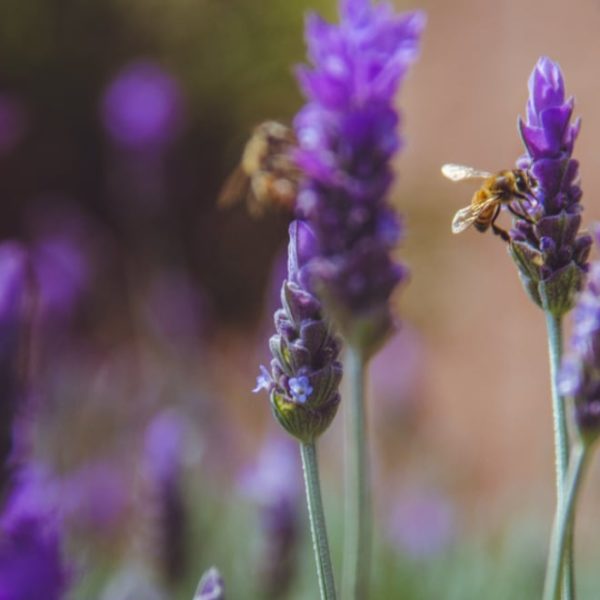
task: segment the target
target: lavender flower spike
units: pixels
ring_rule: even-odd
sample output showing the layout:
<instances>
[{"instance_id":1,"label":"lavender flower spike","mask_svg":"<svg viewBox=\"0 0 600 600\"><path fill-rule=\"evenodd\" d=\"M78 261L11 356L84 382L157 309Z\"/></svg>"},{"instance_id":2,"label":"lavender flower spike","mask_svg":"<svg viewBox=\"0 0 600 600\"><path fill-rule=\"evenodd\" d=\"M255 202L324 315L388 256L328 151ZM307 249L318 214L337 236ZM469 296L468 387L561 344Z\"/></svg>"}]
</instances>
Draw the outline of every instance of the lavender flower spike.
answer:
<instances>
[{"instance_id":1,"label":"lavender flower spike","mask_svg":"<svg viewBox=\"0 0 600 600\"><path fill-rule=\"evenodd\" d=\"M316 240L308 224L295 220L289 227L290 240L288 250L288 277L282 285L281 296L283 308L276 311L274 318L277 333L270 339L270 348L274 358L271 362L271 373L263 366L254 391L265 389L269 392L272 410L279 423L292 435L304 443L311 443L328 427L335 415L340 401L338 387L342 374L342 366L337 360L340 348L339 344L322 315L321 304L310 287L307 265L316 254Z\"/></svg>"},{"instance_id":2,"label":"lavender flower spike","mask_svg":"<svg viewBox=\"0 0 600 600\"><path fill-rule=\"evenodd\" d=\"M570 350L563 362L559 377L560 392L565 396L573 397L575 402L575 421L584 440L590 442L596 439L600 433L600 261L595 261L591 265L586 287L579 297L573 312L573 330L570 345ZM596 246L600 248L600 227L596 227L595 234Z\"/></svg>"},{"instance_id":3,"label":"lavender flower spike","mask_svg":"<svg viewBox=\"0 0 600 600\"><path fill-rule=\"evenodd\" d=\"M396 16L390 4L383 2L374 7L369 0L341 0L341 23L330 25L315 15L309 17L306 27L308 51L313 68L299 68L299 82L308 102L294 120L300 148L295 159L307 177L298 197L298 210L311 223L319 242L319 253L310 268L318 289L350 344L373 351L391 330L392 322L388 302L392 291L407 275L406 269L393 261L390 253L400 238L401 228L398 218L385 199L393 179L391 159L403 144L396 131L400 118L394 106L395 95L410 65L417 58L419 38L426 19L421 11Z\"/></svg>"},{"instance_id":4,"label":"lavender flower spike","mask_svg":"<svg viewBox=\"0 0 600 600\"><path fill-rule=\"evenodd\" d=\"M519 269L521 278L527 291L535 303L558 318L572 308L575 294L582 286L592 238L587 235L578 235L582 207L579 203L582 193L577 181L578 173L578 162L572 158L573 147L580 128L580 120L571 121L574 104L573 98L566 99L562 74L558 65L545 57L541 57L536 65L529 81L529 97L525 121L519 120L519 128L526 152L517 163L520 168L528 169L538 183L534 199L523 204L526 219L518 218L511 232L511 253Z\"/></svg>"}]
</instances>

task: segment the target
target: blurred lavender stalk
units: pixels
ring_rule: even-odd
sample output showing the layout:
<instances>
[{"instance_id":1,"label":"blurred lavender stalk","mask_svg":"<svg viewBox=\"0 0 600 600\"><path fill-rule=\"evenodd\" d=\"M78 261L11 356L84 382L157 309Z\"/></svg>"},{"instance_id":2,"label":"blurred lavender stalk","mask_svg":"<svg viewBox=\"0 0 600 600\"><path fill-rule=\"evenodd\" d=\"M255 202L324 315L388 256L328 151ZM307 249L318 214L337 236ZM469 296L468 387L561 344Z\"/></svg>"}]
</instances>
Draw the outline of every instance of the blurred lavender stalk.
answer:
<instances>
[{"instance_id":1,"label":"blurred lavender stalk","mask_svg":"<svg viewBox=\"0 0 600 600\"><path fill-rule=\"evenodd\" d=\"M562 316L572 308L575 295L582 287L586 271L591 239L588 234L579 234L582 207L580 201L582 194L578 181L578 163L572 156L575 141L580 129L580 119L571 122L574 105L573 97L565 99L565 87L560 67L546 56L538 60L529 80L529 96L525 121L519 119L519 129L527 153L517 161L519 167L529 170L537 182L534 198L523 203L524 217L516 219L511 234L510 252L517 265L522 282L533 301L545 311L549 345L556 460L557 505L562 505L569 457L569 438L565 405L558 388L558 372L562 355ZM564 577L565 599L573 598L571 543L567 542L567 557Z\"/></svg>"},{"instance_id":2,"label":"blurred lavender stalk","mask_svg":"<svg viewBox=\"0 0 600 600\"><path fill-rule=\"evenodd\" d=\"M158 511L157 520L159 535L156 544L160 569L166 581L172 586L176 586L184 577L188 562L186 551L187 545L187 518L182 489L182 473L184 461L185 425L182 415L173 409L165 409L157 414L147 428L145 439L145 464L147 475L154 492L153 496Z\"/></svg>"},{"instance_id":3,"label":"blurred lavender stalk","mask_svg":"<svg viewBox=\"0 0 600 600\"><path fill-rule=\"evenodd\" d=\"M25 419L25 405L29 391L28 381L31 357L31 334L33 326L33 296L32 281L29 271L29 259L26 250L16 242L5 242L0 245L0 329L2 333L0 340L0 391L1 395L0 422L0 497L5 493L8 484L12 467L28 445L24 428L17 423L17 417Z\"/></svg>"},{"instance_id":4,"label":"blurred lavender stalk","mask_svg":"<svg viewBox=\"0 0 600 600\"><path fill-rule=\"evenodd\" d=\"M217 568L213 567L204 573L200 581L194 596L193 600L225 600L225 589L224 582Z\"/></svg>"},{"instance_id":5,"label":"blurred lavender stalk","mask_svg":"<svg viewBox=\"0 0 600 600\"><path fill-rule=\"evenodd\" d=\"M263 445L261 452L255 465L244 472L239 480L242 492L254 500L258 506L261 529L261 546L258 569L260 580L261 596L268 600L275 600L286 596L297 572L297 554L300 532L301 472L295 445L287 438L269 436Z\"/></svg>"},{"instance_id":6,"label":"blurred lavender stalk","mask_svg":"<svg viewBox=\"0 0 600 600\"><path fill-rule=\"evenodd\" d=\"M298 79L308 102L294 120L299 147L296 159L306 178L298 197L298 209L315 230L319 251L309 266L315 288L349 344L347 368L352 392L348 408L346 551L343 580L348 587L347 596L364 599L368 594L370 565L370 512L368 462L366 455L364 392L364 370L369 358L383 343L394 327L389 302L392 292L407 275L406 269L394 261L391 254L401 235L400 220L386 199L393 179L391 160L402 144L396 131L400 118L394 104L396 94L411 64L418 57L419 39L425 23L424 13L414 12L398 16L388 2L374 5L368 0L340 0L340 24L330 25L314 14L307 19L306 32L309 58L314 67L298 69Z\"/></svg>"},{"instance_id":7,"label":"blurred lavender stalk","mask_svg":"<svg viewBox=\"0 0 600 600\"><path fill-rule=\"evenodd\" d=\"M563 361L559 375L559 391L565 397L573 399L574 420L577 432L577 438L571 451L564 483L564 489L556 512L548 560L544 593L544 600L558 600L561 596L561 576L571 548L577 500L592 450L600 434L600 262L594 261L590 266L588 278L585 288L577 300L573 313L573 327L569 351ZM575 598L574 573L571 590L563 589L563 597ZM595 228L596 247L600 248L600 227Z\"/></svg>"}]
</instances>

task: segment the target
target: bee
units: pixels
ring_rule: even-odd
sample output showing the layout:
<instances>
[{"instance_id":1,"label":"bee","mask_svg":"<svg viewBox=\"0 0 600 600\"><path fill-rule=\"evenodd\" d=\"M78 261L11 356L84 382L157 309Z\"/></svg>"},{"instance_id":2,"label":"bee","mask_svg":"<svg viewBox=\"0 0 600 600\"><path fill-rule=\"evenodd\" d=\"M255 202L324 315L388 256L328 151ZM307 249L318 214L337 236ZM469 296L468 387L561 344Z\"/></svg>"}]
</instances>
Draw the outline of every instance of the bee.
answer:
<instances>
[{"instance_id":1,"label":"bee","mask_svg":"<svg viewBox=\"0 0 600 600\"><path fill-rule=\"evenodd\" d=\"M283 124L273 121L266 121L257 126L245 146L240 163L226 181L219 196L217 204L221 207L228 207L245 200L250 214L255 217L263 216L267 209L274 207L291 211L295 204L301 172L294 161L292 153L297 144L297 140L293 130Z\"/></svg>"},{"instance_id":2,"label":"bee","mask_svg":"<svg viewBox=\"0 0 600 600\"><path fill-rule=\"evenodd\" d=\"M463 231L472 225L480 232L485 232L490 228L506 242L510 241L509 233L497 226L495 222L500 213L502 205L506 206L511 213L517 217L532 222L523 208L518 212L510 203L516 200L520 207L521 201L530 199L537 184L534 178L525 170L518 169L501 171L495 174L477 170L467 166L451 164L445 164L442 168L442 174L453 181L459 181L471 179L479 179L483 180L481 187L475 192L468 206L457 211L452 222L452 232L456 234Z\"/></svg>"}]
</instances>

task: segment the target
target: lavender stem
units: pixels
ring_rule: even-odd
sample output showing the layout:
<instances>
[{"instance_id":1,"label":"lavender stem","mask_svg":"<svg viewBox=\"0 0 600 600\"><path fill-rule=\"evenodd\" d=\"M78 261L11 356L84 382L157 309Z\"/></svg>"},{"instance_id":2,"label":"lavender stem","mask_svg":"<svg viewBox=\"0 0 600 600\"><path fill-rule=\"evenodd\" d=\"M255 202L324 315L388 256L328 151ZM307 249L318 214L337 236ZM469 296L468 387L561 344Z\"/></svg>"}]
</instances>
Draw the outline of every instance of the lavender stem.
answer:
<instances>
[{"instance_id":1,"label":"lavender stem","mask_svg":"<svg viewBox=\"0 0 600 600\"><path fill-rule=\"evenodd\" d=\"M555 445L556 473L557 507L561 505L563 501L565 482L569 461L569 438L567 424L565 401L558 391L557 379L563 352L562 319L546 310L546 319L549 347L551 383L553 422ZM563 577L563 600L570 600L574 599L573 580L573 571L572 534L568 530L566 535L565 558Z\"/></svg>"},{"instance_id":2,"label":"lavender stem","mask_svg":"<svg viewBox=\"0 0 600 600\"><path fill-rule=\"evenodd\" d=\"M547 565L543 600L560 600L561 578L564 582L564 568L567 554L570 549L569 545L572 540L572 532L573 528L576 502L582 481L589 454L588 450L589 446L578 442L572 453L565 481L564 494L558 506L554 522Z\"/></svg>"},{"instance_id":3,"label":"lavender stem","mask_svg":"<svg viewBox=\"0 0 600 600\"><path fill-rule=\"evenodd\" d=\"M371 560L371 528L370 481L367 451L367 432L364 400L365 396L365 360L360 348L349 346L347 352L347 370L350 388L349 400L346 404L346 474L345 546L343 578L344 598L363 599L368 597Z\"/></svg>"},{"instance_id":4,"label":"lavender stem","mask_svg":"<svg viewBox=\"0 0 600 600\"><path fill-rule=\"evenodd\" d=\"M317 460L316 445L312 443L300 443L302 461L308 508L311 532L316 563L321 600L336 600L336 594L331 560L322 501Z\"/></svg>"}]
</instances>

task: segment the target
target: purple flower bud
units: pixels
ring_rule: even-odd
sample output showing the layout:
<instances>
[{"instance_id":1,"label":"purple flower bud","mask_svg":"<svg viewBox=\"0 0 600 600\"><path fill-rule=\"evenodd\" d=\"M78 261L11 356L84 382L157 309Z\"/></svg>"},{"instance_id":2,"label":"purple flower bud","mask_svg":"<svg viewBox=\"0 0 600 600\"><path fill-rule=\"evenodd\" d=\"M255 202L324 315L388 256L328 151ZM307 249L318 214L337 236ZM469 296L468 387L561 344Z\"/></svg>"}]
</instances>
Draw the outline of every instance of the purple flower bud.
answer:
<instances>
[{"instance_id":1,"label":"purple flower bud","mask_svg":"<svg viewBox=\"0 0 600 600\"><path fill-rule=\"evenodd\" d=\"M575 421L584 440L591 442L600 435L600 262L593 262L589 270L588 280L584 289L578 297L573 313L573 327L569 351L565 356L559 375L559 389L561 394L574 398L575 410ZM600 228L595 229L596 246L600 247Z\"/></svg>"},{"instance_id":2,"label":"purple flower bud","mask_svg":"<svg viewBox=\"0 0 600 600\"><path fill-rule=\"evenodd\" d=\"M586 261L591 241L588 236L578 234L581 218L579 214L582 209L579 203L581 191L577 182L578 164L572 157L573 146L580 127L580 121L571 122L574 103L572 98L566 99L563 78L559 66L544 56L538 62L529 80L529 97L525 121L519 119L519 129L527 153L518 160L518 167L529 170L537 182L534 192L535 202L521 202L527 219L517 218L512 234L511 253L519 269L521 278L528 293L539 306L559 316L572 308L575 293L581 288L587 265Z\"/></svg>"},{"instance_id":3,"label":"purple flower bud","mask_svg":"<svg viewBox=\"0 0 600 600\"><path fill-rule=\"evenodd\" d=\"M271 364L271 374L263 365L254 392L264 389L269 392L272 410L281 425L292 435L305 442L311 442L327 428L336 414L340 399L338 387L342 374L341 364L336 360L339 353L339 344L322 315L320 302L309 289L304 287L304 263L311 258L314 247L314 240L309 225L295 221L289 227L290 240L288 250L288 279L283 283L281 294L283 308L276 311L274 319L277 333L271 337L269 345L274 358Z\"/></svg>"},{"instance_id":4,"label":"purple flower bud","mask_svg":"<svg viewBox=\"0 0 600 600\"><path fill-rule=\"evenodd\" d=\"M105 126L109 134L117 144L134 150L153 149L160 149L173 140L180 130L183 105L181 90L176 79L161 67L149 61L138 61L126 66L111 83L105 93L102 105L102 115Z\"/></svg>"},{"instance_id":5,"label":"purple flower bud","mask_svg":"<svg viewBox=\"0 0 600 600\"><path fill-rule=\"evenodd\" d=\"M308 102L294 120L299 144L296 160L306 177L298 198L299 211L315 231L317 254L307 267L316 290L326 303L348 340L372 352L389 332L392 326L389 298L396 285L406 278L406 270L392 261L391 252L402 232L398 218L387 203L387 194L393 178L391 166L392 156L403 144L396 133L399 117L394 106L395 95L410 65L417 58L419 38L426 20L422 12L416 12L395 16L389 4L372 5L369 0L346 0L341 3L341 22L332 26L313 14L307 19L306 32L309 58L313 66L298 69L298 80Z\"/></svg>"},{"instance_id":6,"label":"purple flower bud","mask_svg":"<svg viewBox=\"0 0 600 600\"><path fill-rule=\"evenodd\" d=\"M223 580L217 568L213 567L204 573L200 581L193 600L225 600L225 589Z\"/></svg>"}]
</instances>

